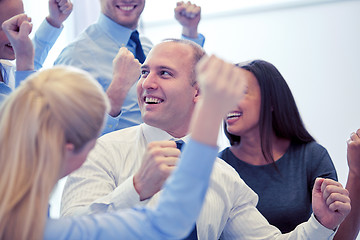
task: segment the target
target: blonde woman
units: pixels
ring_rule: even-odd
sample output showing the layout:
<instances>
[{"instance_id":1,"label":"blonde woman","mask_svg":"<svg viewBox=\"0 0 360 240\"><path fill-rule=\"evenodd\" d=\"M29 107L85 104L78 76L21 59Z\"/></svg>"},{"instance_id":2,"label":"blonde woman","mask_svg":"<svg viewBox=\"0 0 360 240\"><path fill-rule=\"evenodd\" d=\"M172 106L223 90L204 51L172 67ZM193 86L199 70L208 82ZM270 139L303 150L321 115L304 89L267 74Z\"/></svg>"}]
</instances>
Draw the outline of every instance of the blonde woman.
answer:
<instances>
[{"instance_id":1,"label":"blonde woman","mask_svg":"<svg viewBox=\"0 0 360 240\"><path fill-rule=\"evenodd\" d=\"M0 114L0 149L0 161L2 173L0 183L0 193L2 197L0 207L0 232L1 239L41 239L47 214L49 195L58 179L66 175L83 163L87 154L94 145L97 137L101 130L108 104L104 94L91 78L83 72L68 68L55 68L38 73L33 76L4 102Z\"/></svg>"}]
</instances>

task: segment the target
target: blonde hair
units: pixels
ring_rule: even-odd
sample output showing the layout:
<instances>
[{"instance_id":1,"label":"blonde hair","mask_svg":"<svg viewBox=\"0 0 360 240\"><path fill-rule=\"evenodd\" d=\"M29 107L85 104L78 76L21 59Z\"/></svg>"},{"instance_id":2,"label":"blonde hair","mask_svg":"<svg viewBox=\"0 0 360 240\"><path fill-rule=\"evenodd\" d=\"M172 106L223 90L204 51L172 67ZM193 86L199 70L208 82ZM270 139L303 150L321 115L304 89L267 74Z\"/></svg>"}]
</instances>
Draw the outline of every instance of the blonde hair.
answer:
<instances>
[{"instance_id":1,"label":"blonde hair","mask_svg":"<svg viewBox=\"0 0 360 240\"><path fill-rule=\"evenodd\" d=\"M0 168L2 172L0 176L0 239L42 239L47 215L49 195L60 176L63 167L62 162L64 158L65 146L68 142L73 144L75 151L79 151L89 141L98 137L103 126L105 115L109 108L108 100L100 85L87 72L71 67L59 66L36 73L31 76L13 92L3 104L0 113Z\"/></svg>"}]
</instances>

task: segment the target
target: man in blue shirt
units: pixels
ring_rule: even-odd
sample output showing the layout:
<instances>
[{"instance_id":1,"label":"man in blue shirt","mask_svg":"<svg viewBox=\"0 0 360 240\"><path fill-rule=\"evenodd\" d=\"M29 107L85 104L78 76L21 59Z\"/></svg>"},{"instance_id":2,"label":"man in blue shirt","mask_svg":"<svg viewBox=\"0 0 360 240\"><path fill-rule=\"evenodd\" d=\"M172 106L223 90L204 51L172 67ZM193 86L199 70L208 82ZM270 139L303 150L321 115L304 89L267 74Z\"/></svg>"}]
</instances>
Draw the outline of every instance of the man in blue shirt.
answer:
<instances>
[{"instance_id":1,"label":"man in blue shirt","mask_svg":"<svg viewBox=\"0 0 360 240\"><path fill-rule=\"evenodd\" d=\"M135 85L134 83L138 80L138 75L135 78L127 76L134 71L124 67L120 79L113 75L113 61L116 56L122 53L129 54L126 50L118 51L122 47L126 47L135 57L139 59L136 55L136 45L135 41L131 39L131 35L137 31L138 24L140 16L145 6L145 0L125 1L100 0L101 6L101 13L97 22L91 25L63 50L55 62L55 64L62 64L75 66L87 71L97 79L107 93L112 105L112 109L109 116L103 133L107 133L112 131L121 129L140 124L142 121L137 99ZM182 38L189 39L203 46L205 40L203 35L199 34L197 30L200 19L200 7L190 3L179 2L175 10L175 17L183 27L182 32ZM140 35L140 41L145 57L153 46L149 39ZM131 62L133 68L138 68L135 62Z\"/></svg>"}]
</instances>

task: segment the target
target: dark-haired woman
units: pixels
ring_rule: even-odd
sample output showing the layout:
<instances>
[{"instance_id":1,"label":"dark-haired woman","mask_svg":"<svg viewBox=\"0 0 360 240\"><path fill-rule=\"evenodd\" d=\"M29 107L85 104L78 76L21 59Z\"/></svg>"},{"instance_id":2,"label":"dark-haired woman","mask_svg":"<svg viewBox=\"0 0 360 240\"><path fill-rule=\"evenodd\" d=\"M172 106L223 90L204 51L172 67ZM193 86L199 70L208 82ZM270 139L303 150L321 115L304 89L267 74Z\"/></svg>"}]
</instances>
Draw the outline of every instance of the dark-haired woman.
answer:
<instances>
[{"instance_id":1,"label":"dark-haired woman","mask_svg":"<svg viewBox=\"0 0 360 240\"><path fill-rule=\"evenodd\" d=\"M244 98L238 103L237 108L230 112L227 116L224 127L226 135L230 141L231 146L222 151L219 156L236 169L241 177L259 196L258 208L271 224L276 226L284 233L291 231L300 223L307 221L312 212L311 196L314 183L317 177L329 178L337 180L336 170L326 149L317 143L306 129L302 121L293 96L285 80L277 69L271 64L262 60L257 60L236 65L241 68L247 70L248 87Z\"/></svg>"}]
</instances>

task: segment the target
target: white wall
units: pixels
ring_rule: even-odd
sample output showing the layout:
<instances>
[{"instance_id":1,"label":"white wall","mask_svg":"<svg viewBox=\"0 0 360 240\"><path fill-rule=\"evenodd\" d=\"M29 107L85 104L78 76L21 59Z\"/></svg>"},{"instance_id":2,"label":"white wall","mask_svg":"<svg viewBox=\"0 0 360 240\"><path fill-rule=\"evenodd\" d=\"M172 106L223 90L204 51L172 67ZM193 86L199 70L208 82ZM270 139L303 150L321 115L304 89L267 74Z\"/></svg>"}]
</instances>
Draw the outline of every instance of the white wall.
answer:
<instances>
[{"instance_id":1,"label":"white wall","mask_svg":"<svg viewBox=\"0 0 360 240\"><path fill-rule=\"evenodd\" d=\"M346 150L346 141L349 137L350 133L360 127L359 95L360 89L360 64L359 60L360 52L360 1L340 1L293 7L276 8L240 9L217 14L204 14L198 30L206 35L205 49L209 53L213 53L230 61L235 62L258 58L266 60L274 64L286 79L294 95L303 119L307 127L320 144L327 148L336 166L340 182L345 184L347 175ZM156 43L170 36L179 37L180 28L174 20L151 22L149 18L149 24L144 20L145 33Z\"/></svg>"}]
</instances>

